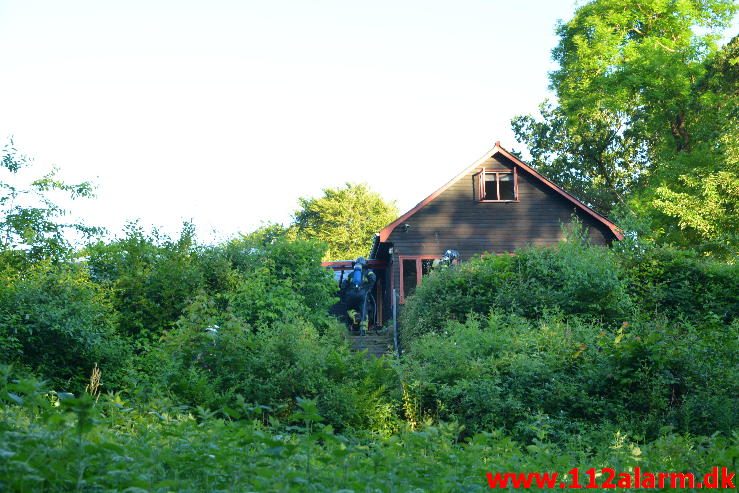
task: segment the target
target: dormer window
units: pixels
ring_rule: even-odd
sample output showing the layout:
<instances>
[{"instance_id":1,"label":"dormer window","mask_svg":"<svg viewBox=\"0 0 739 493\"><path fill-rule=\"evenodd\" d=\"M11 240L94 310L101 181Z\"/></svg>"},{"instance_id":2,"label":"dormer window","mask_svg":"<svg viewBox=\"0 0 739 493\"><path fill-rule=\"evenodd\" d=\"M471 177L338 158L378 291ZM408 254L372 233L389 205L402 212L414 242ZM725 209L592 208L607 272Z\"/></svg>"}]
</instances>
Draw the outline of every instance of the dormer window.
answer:
<instances>
[{"instance_id":1,"label":"dormer window","mask_svg":"<svg viewBox=\"0 0 739 493\"><path fill-rule=\"evenodd\" d=\"M515 167L511 170L502 170L484 169L479 172L477 178L479 188L478 193L479 200L483 202L509 202L518 200L517 172Z\"/></svg>"}]
</instances>

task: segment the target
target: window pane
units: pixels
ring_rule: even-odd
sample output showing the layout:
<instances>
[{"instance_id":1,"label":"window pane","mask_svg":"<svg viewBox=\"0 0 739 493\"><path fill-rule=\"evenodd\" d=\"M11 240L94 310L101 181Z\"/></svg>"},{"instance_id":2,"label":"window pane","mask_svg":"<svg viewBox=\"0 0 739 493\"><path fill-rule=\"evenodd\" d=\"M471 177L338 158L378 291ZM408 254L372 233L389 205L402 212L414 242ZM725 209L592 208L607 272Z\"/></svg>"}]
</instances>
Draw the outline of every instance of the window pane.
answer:
<instances>
[{"instance_id":1,"label":"window pane","mask_svg":"<svg viewBox=\"0 0 739 493\"><path fill-rule=\"evenodd\" d=\"M507 173L503 174L499 174L499 180L500 200L515 200L515 196L514 179L513 174Z\"/></svg>"},{"instance_id":2,"label":"window pane","mask_svg":"<svg viewBox=\"0 0 739 493\"><path fill-rule=\"evenodd\" d=\"M431 272L433 265L434 260L432 259L424 259L421 261L422 265L422 274L423 276L427 275Z\"/></svg>"},{"instance_id":3,"label":"window pane","mask_svg":"<svg viewBox=\"0 0 739 493\"><path fill-rule=\"evenodd\" d=\"M402 264L403 292L403 296L406 297L410 296L415 290L417 284L416 259L403 259Z\"/></svg>"},{"instance_id":4,"label":"window pane","mask_svg":"<svg viewBox=\"0 0 739 493\"><path fill-rule=\"evenodd\" d=\"M496 174L494 173L486 173L485 176L484 191L484 195L483 200L498 200L497 197Z\"/></svg>"}]
</instances>

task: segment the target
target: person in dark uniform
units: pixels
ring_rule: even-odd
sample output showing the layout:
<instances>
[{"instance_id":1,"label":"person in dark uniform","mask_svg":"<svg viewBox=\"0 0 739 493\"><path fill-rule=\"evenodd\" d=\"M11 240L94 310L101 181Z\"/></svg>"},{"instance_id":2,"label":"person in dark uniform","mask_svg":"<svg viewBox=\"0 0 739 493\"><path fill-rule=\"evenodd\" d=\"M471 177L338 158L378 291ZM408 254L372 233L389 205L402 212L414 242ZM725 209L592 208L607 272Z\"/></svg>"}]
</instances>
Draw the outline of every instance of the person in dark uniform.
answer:
<instances>
[{"instance_id":1,"label":"person in dark uniform","mask_svg":"<svg viewBox=\"0 0 739 493\"><path fill-rule=\"evenodd\" d=\"M441 258L433 261L432 265L432 269L443 269L458 265L460 261L460 254L455 250L448 249Z\"/></svg>"},{"instance_id":2,"label":"person in dark uniform","mask_svg":"<svg viewBox=\"0 0 739 493\"><path fill-rule=\"evenodd\" d=\"M367 267L367 262L365 258L359 257L354 263L352 272L347 279L344 280L344 286L342 286L343 296L350 322L350 326L356 323L359 316L359 327L361 335L365 335L368 328L368 310L372 298L371 294L376 282L376 276L374 272Z\"/></svg>"},{"instance_id":3,"label":"person in dark uniform","mask_svg":"<svg viewBox=\"0 0 739 493\"><path fill-rule=\"evenodd\" d=\"M441 260L445 265L450 266L454 266L459 264L460 260L460 255L458 251L450 249L445 251L444 255Z\"/></svg>"}]
</instances>

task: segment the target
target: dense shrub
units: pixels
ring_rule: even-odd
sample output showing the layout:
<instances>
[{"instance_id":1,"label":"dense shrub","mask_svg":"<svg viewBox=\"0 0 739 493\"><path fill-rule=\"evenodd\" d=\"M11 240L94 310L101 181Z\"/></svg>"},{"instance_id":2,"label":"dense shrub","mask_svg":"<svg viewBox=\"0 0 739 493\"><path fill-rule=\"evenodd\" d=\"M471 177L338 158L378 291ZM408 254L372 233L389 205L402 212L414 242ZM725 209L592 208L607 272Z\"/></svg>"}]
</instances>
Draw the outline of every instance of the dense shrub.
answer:
<instances>
[{"instance_id":1,"label":"dense shrub","mask_svg":"<svg viewBox=\"0 0 739 493\"><path fill-rule=\"evenodd\" d=\"M320 265L325 246L312 241L290 239L284 236L267 236L258 232L240 239L232 241L219 249L231 264L233 270L232 287L225 295L228 305L235 315L255 327L268 325L286 316L298 316L323 329L329 323L328 310L336 300L335 294L336 288L333 282L331 273Z\"/></svg>"},{"instance_id":2,"label":"dense shrub","mask_svg":"<svg viewBox=\"0 0 739 493\"><path fill-rule=\"evenodd\" d=\"M371 429L387 432L396 426L394 404L399 387L395 373L384 360L369 359L360 354L351 352L342 337L343 327L333 325L322 334L307 321L296 317L282 319L270 325L264 325L257 330L235 317L205 331L202 324L181 321L181 327L167 336L161 349L156 356L162 385L171 391L179 402L219 410L237 407L235 403L243 401L266 407L269 414L284 417L292 411L297 398L315 398L323 415L337 428Z\"/></svg>"},{"instance_id":3,"label":"dense shrub","mask_svg":"<svg viewBox=\"0 0 739 493\"><path fill-rule=\"evenodd\" d=\"M0 284L0 362L12 362L27 367L50 381L56 388L68 390L82 389L96 363L105 371L104 385L108 388L116 388L127 361L128 348L114 330L116 316L98 287L90 280L86 270L76 265L46 263L42 261L23 273L6 271Z\"/></svg>"},{"instance_id":4,"label":"dense shrub","mask_svg":"<svg viewBox=\"0 0 739 493\"><path fill-rule=\"evenodd\" d=\"M660 247L622 254L620 258L624 266L629 286L629 291L638 302L641 309L652 314L661 314L673 317L679 316L695 320L718 319L728 324L739 316L739 264L730 264L719 262L700 256L694 251Z\"/></svg>"},{"instance_id":5,"label":"dense shrub","mask_svg":"<svg viewBox=\"0 0 739 493\"><path fill-rule=\"evenodd\" d=\"M521 438L532 439L543 434L563 441L597 425L612 423L645 437L655 438L664 426L687 432L709 434L718 431L729 433L736 427L739 407L739 371L736 364L738 326L695 326L687 322L635 320L615 330L597 323L551 316L532 321L517 316L492 313L487 317L470 317L465 323L449 322L442 333L429 333L415 340L403 362L403 380L421 415L425 414L442 421L456 420L472 431L503 427Z\"/></svg>"},{"instance_id":6,"label":"dense shrub","mask_svg":"<svg viewBox=\"0 0 739 493\"><path fill-rule=\"evenodd\" d=\"M232 409L239 400L269 407L271 415L285 415L299 397L315 397L327 419L341 427L392 427L396 415L386 394L399 388L392 384L394 373L383 363L371 362L349 351L327 311L334 301L335 288L331 274L319 264L325 247L312 241L293 240L271 226L215 247L198 247L191 245L192 231L186 230L178 243L147 236L134 226L126 239L106 245L100 244L88 247L88 264L97 282L110 289L121 318L127 319L121 326L140 350L127 376L132 393L147 399L167 388L180 403L219 410Z\"/></svg>"},{"instance_id":7,"label":"dense shrub","mask_svg":"<svg viewBox=\"0 0 739 493\"><path fill-rule=\"evenodd\" d=\"M450 491L487 489L482 470L569 470L575 465L635 465L666 469L731 463L736 457L736 440L724 439L737 428L739 386L735 267L709 262L690 254L657 249L619 255L572 240L547 248L525 248L509 256L488 255L430 275L404 308L401 326L407 355L396 363L351 352L344 339L344 330L327 316L335 289L330 273L320 267L321 244L293 240L280 229L268 228L214 247L197 247L187 231L177 243L134 231L125 240L89 247L87 263L39 262L20 272L7 262L0 287L0 359L49 378L56 389L76 391L78 398L45 390L45 384L31 378L10 378L8 368L0 369L0 455L0 490L84 489L93 484L113 489L302 489L308 483L318 490L357 485L351 475L404 492L436 480ZM96 400L80 392L95 362L102 368L104 388L123 391ZM126 331L126 339L116 336L117 326Z\"/></svg>"},{"instance_id":8,"label":"dense shrub","mask_svg":"<svg viewBox=\"0 0 739 493\"><path fill-rule=\"evenodd\" d=\"M714 466L733 468L739 454L738 436L699 437L667 433L652 442L636 441L625 432L603 432L603 442L555 444L545 438L528 445L499 431L481 433L461 441L459 425L426 426L416 431L405 429L389 437L376 436L366 440L337 432L325 425L313 401L301 401L296 413L286 420L291 426L275 423L268 427L260 420L223 420L206 411L184 412L179 407L157 402L140 405L122 400L120 396L103 396L97 404L90 397L69 398L48 394L38 382L21 377L8 378L7 369L0 367L0 490L13 492L56 491L184 491L389 491L490 492L486 474L510 471L564 473L578 466L582 473L591 467L620 470L693 472L700 478ZM247 405L240 410L259 418Z\"/></svg>"},{"instance_id":9,"label":"dense shrub","mask_svg":"<svg viewBox=\"0 0 739 493\"><path fill-rule=\"evenodd\" d=\"M470 313L486 314L491 310L501 313L514 313L531 318L539 317L547 311L558 310L567 315L579 315L610 321L620 321L631 311L631 305L619 264L611 251L604 247L591 246L578 241L564 241L553 247L530 247L519 250L512 256L485 255L456 267L432 273L406 302L401 315L402 338L405 345L422 334L441 331L448 320L464 321Z\"/></svg>"},{"instance_id":10,"label":"dense shrub","mask_svg":"<svg viewBox=\"0 0 739 493\"><path fill-rule=\"evenodd\" d=\"M173 240L155 231L148 235L136 223L128 225L126 238L108 243L100 242L86 247L87 262L93 279L108 290L119 317L120 332L129 336L136 346L145 347L173 328L188 305L203 294L212 300L222 311L231 310L253 327L267 325L288 314L296 314L317 324L328 323L327 309L333 302L334 287L330 280L330 274L319 265L325 247L313 242L289 239L283 234L267 234L272 228L263 229L217 246L196 246L193 225L186 224L178 240Z\"/></svg>"},{"instance_id":11,"label":"dense shrub","mask_svg":"<svg viewBox=\"0 0 739 493\"><path fill-rule=\"evenodd\" d=\"M120 333L128 336L135 346L144 347L156 339L173 326L195 294L204 284L204 275L194 256L194 228L186 223L178 240L173 240L155 231L147 235L137 223L128 225L125 238L107 243L99 242L88 246L85 251L92 279L107 290L117 313Z\"/></svg>"},{"instance_id":12,"label":"dense shrub","mask_svg":"<svg viewBox=\"0 0 739 493\"><path fill-rule=\"evenodd\" d=\"M496 303L501 291L505 289L512 276L513 257L488 255L464 263L457 267L432 272L406 301L400 313L401 336L404 347L411 341L425 333L441 331L449 320L463 321L471 313L487 313Z\"/></svg>"}]
</instances>

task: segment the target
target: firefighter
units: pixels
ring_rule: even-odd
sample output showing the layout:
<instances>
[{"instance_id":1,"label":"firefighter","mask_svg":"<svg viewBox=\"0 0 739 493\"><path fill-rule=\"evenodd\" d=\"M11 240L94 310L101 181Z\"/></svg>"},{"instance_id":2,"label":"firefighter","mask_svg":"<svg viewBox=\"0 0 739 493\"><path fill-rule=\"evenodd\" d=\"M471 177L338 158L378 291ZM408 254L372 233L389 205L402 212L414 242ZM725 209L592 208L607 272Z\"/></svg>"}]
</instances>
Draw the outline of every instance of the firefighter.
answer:
<instances>
[{"instance_id":1,"label":"firefighter","mask_svg":"<svg viewBox=\"0 0 739 493\"><path fill-rule=\"evenodd\" d=\"M357 316L359 316L359 323L360 335L365 335L368 328L368 306L372 291L376 282L376 276L374 272L367 267L367 262L365 258L359 256L353 265L353 270L349 277L345 279L343 288L344 294L344 299L351 326L357 323Z\"/></svg>"},{"instance_id":2,"label":"firefighter","mask_svg":"<svg viewBox=\"0 0 739 493\"><path fill-rule=\"evenodd\" d=\"M444 253L444 255L441 259L444 265L450 266L457 265L460 260L460 255L458 251L449 249Z\"/></svg>"},{"instance_id":3,"label":"firefighter","mask_svg":"<svg viewBox=\"0 0 739 493\"><path fill-rule=\"evenodd\" d=\"M432 265L432 269L443 269L454 266L459 264L460 258L460 254L455 250L448 249L441 258L433 261Z\"/></svg>"}]
</instances>

